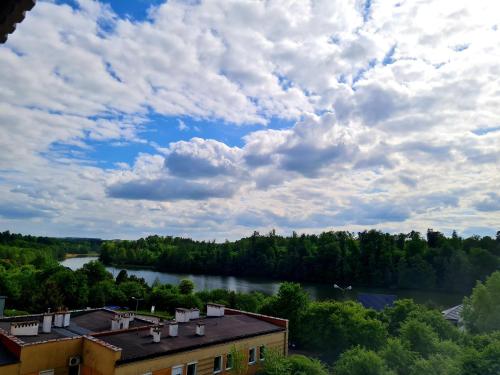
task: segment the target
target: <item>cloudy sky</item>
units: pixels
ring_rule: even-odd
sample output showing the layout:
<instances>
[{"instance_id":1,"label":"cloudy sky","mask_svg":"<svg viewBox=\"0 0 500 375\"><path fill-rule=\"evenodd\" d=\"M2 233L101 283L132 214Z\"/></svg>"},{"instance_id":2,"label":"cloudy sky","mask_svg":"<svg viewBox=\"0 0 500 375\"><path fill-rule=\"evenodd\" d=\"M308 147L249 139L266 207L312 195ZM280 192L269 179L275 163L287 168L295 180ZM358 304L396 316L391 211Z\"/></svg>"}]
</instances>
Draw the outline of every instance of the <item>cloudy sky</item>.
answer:
<instances>
[{"instance_id":1,"label":"cloudy sky","mask_svg":"<svg viewBox=\"0 0 500 375\"><path fill-rule=\"evenodd\" d=\"M281 233L377 228L392 232L433 229L450 233L493 235L500 227L500 4L497 0L305 0L229 1L225 0L39 1L5 44L0 46L0 229L41 235L134 238L155 233L224 240L274 228Z\"/></svg>"}]
</instances>

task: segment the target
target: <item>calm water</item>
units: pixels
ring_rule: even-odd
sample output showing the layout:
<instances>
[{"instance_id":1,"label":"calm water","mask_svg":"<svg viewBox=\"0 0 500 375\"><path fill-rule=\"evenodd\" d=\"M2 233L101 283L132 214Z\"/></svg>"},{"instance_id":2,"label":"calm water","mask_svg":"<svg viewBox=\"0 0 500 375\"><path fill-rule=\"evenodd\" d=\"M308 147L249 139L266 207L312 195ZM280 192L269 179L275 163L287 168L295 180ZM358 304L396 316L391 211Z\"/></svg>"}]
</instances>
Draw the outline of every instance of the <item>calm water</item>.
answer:
<instances>
[{"instance_id":1,"label":"calm water","mask_svg":"<svg viewBox=\"0 0 500 375\"><path fill-rule=\"evenodd\" d=\"M275 280L258 278L250 278L227 276L199 275L162 272L140 269L127 269L128 274L144 278L150 286L157 278L161 283L176 284L182 279L186 278L192 280L195 284L195 290L227 289L232 291L245 292L257 291L269 294L275 294L279 288L280 282ZM333 282L329 284L301 283L305 290L309 293L312 298L321 300L326 299L356 299L357 293L361 292L391 294L397 295L400 298L413 298L416 302L423 303L431 302L439 307L449 307L461 303L463 296L459 294L436 292L400 290L394 289L364 288L355 288L344 295L341 291L334 289ZM95 257L79 257L63 260L61 264L74 270L80 268L86 263L99 258ZM122 268L106 267L106 269L116 277Z\"/></svg>"}]
</instances>

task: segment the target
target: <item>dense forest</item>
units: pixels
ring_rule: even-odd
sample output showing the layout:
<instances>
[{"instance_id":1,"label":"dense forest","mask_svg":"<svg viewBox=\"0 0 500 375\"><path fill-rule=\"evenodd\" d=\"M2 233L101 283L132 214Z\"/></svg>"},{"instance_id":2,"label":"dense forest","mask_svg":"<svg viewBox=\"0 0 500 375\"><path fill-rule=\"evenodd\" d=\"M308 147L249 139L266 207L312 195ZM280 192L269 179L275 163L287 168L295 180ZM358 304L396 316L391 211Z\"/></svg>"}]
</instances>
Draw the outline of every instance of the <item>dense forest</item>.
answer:
<instances>
[{"instance_id":1,"label":"dense forest","mask_svg":"<svg viewBox=\"0 0 500 375\"><path fill-rule=\"evenodd\" d=\"M0 295L7 295L7 315L28 312L38 312L64 306L72 309L113 305L135 309L135 298L142 298L138 310L147 310L154 304L159 315L169 317L177 307L197 307L202 309L207 302L218 302L234 308L282 317L290 320L290 341L292 346L309 356L295 355L286 358L274 353L267 353L262 374L267 375L421 375L499 375L500 368L500 272L495 272L474 286L471 297L465 298L463 318L466 330L461 330L446 321L438 310L415 303L411 300L397 300L395 305L380 312L364 308L361 304L351 301L313 301L298 283L287 282L282 284L277 295L271 296L258 293L237 293L226 290L218 290L194 292L194 284L188 280L183 280L177 285L155 283L149 286L143 279L128 275L124 269L114 279L101 262L93 261L74 271L59 264L58 260L63 252L74 252L76 242L83 251L94 251L99 246L92 241L47 239L3 233L0 256ZM486 245L496 245L495 241L479 239L469 249L467 240L452 238L444 241L460 241L461 251L468 256L481 240ZM346 236L346 241L359 250L361 240ZM425 246L426 253L436 248ZM487 252L496 257L496 249ZM373 232L375 237L381 233Z\"/></svg>"},{"instance_id":2,"label":"dense forest","mask_svg":"<svg viewBox=\"0 0 500 375\"><path fill-rule=\"evenodd\" d=\"M280 236L273 231L265 236L255 232L252 236L232 242L227 241L223 243L196 241L184 238L152 236L134 241L115 240L103 242L100 258L104 264L120 266L128 265L151 266L161 271L246 276L263 276L294 281L337 282L362 286L428 289L441 289L451 291L469 291L477 280L482 280L500 267L500 231L495 238L474 236L463 239L454 233L450 238L437 231L429 230L424 238L418 231L407 234L391 234L370 230L355 234L347 232L325 232L318 235L293 235L289 237Z\"/></svg>"}]
</instances>

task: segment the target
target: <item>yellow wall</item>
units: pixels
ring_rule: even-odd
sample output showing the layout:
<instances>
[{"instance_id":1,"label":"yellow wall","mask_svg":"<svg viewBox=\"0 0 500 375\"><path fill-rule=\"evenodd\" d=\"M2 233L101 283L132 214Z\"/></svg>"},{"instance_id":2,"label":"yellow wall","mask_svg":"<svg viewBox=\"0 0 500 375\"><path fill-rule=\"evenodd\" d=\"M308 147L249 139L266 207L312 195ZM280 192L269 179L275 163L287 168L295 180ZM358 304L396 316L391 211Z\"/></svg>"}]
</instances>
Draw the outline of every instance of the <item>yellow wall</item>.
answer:
<instances>
[{"instance_id":1,"label":"yellow wall","mask_svg":"<svg viewBox=\"0 0 500 375\"><path fill-rule=\"evenodd\" d=\"M0 374L3 375L18 375L19 373L19 369L20 365L17 363L15 364L0 366Z\"/></svg>"},{"instance_id":2,"label":"yellow wall","mask_svg":"<svg viewBox=\"0 0 500 375\"><path fill-rule=\"evenodd\" d=\"M71 356L81 355L82 345L82 338L67 339L25 346L21 350L19 375L38 375L38 372L49 369L55 369L55 375L66 375L68 372L68 361Z\"/></svg>"},{"instance_id":3,"label":"yellow wall","mask_svg":"<svg viewBox=\"0 0 500 375\"><path fill-rule=\"evenodd\" d=\"M88 338L84 338L82 355L83 361L81 368L81 375L110 375L114 374L115 363L121 356L121 352L105 346Z\"/></svg>"},{"instance_id":4,"label":"yellow wall","mask_svg":"<svg viewBox=\"0 0 500 375\"><path fill-rule=\"evenodd\" d=\"M182 353L169 355L152 359L118 366L115 373L117 375L141 375L150 371L155 375L171 375L171 367L179 365L184 365L184 375L186 372L186 364L192 362L198 362L197 369L197 375L213 375L213 361L216 356L223 355L223 369L225 368L226 362L225 355L230 352L233 346L241 350L245 353L245 361L248 361L248 349L252 347L256 347L256 357L257 361L255 365L249 365L248 374L252 375L260 368L259 363L258 351L260 346L264 345L268 348L276 349L283 353L286 348L285 342L286 332L280 332L247 339L209 347ZM222 370L223 375L228 373Z\"/></svg>"}]
</instances>

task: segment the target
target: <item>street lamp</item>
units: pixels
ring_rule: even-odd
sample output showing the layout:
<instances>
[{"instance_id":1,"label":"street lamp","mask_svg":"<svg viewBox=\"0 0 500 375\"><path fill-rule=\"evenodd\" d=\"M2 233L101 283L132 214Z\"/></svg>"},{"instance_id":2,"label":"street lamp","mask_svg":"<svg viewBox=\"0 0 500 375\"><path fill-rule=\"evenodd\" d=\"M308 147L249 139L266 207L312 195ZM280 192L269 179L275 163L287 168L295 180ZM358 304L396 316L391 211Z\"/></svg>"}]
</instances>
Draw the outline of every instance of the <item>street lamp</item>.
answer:
<instances>
[{"instance_id":1,"label":"street lamp","mask_svg":"<svg viewBox=\"0 0 500 375\"><path fill-rule=\"evenodd\" d=\"M137 314L138 310L139 301L144 300L143 298L137 298L132 296L131 298L136 301L136 312Z\"/></svg>"},{"instance_id":2,"label":"street lamp","mask_svg":"<svg viewBox=\"0 0 500 375\"><path fill-rule=\"evenodd\" d=\"M338 289L345 293L346 291L351 290L352 290L352 286L350 286L343 288L336 284L334 284L334 288L337 289Z\"/></svg>"}]
</instances>

